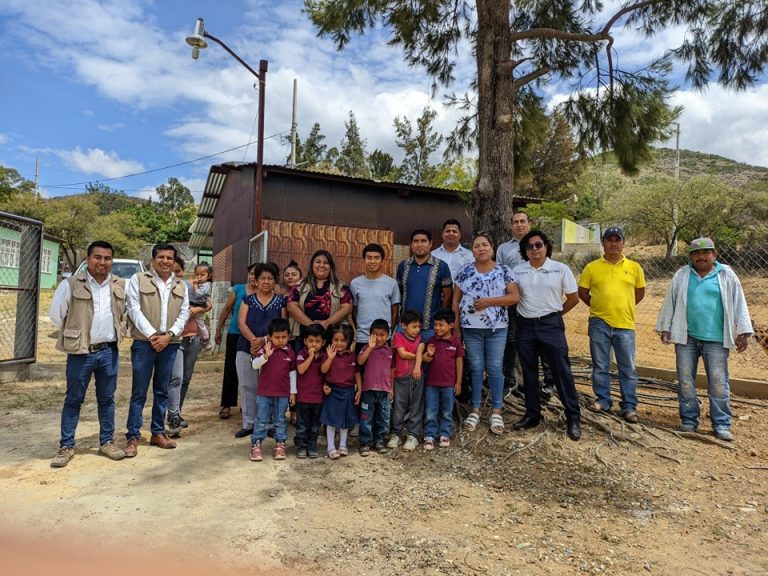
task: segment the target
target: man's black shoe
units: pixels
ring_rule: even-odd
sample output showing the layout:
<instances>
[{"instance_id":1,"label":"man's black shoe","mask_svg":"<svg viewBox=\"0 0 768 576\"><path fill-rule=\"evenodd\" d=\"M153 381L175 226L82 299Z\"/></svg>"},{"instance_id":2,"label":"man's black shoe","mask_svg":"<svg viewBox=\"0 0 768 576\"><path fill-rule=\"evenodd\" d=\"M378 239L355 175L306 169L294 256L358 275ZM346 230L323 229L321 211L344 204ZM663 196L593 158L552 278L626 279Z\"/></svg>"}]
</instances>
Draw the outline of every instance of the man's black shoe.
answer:
<instances>
[{"instance_id":1,"label":"man's black shoe","mask_svg":"<svg viewBox=\"0 0 768 576\"><path fill-rule=\"evenodd\" d=\"M512 424L512 428L516 430L532 428L538 426L541 422L542 419L540 415L532 416L534 415L527 415L518 421Z\"/></svg>"},{"instance_id":2,"label":"man's black shoe","mask_svg":"<svg viewBox=\"0 0 768 576\"><path fill-rule=\"evenodd\" d=\"M570 439L577 441L581 438L581 429L579 423L569 423L567 429L567 434Z\"/></svg>"},{"instance_id":3,"label":"man's black shoe","mask_svg":"<svg viewBox=\"0 0 768 576\"><path fill-rule=\"evenodd\" d=\"M247 428L249 429L241 428L239 431L235 432L234 437L238 438L242 438L253 434L253 428Z\"/></svg>"}]
</instances>

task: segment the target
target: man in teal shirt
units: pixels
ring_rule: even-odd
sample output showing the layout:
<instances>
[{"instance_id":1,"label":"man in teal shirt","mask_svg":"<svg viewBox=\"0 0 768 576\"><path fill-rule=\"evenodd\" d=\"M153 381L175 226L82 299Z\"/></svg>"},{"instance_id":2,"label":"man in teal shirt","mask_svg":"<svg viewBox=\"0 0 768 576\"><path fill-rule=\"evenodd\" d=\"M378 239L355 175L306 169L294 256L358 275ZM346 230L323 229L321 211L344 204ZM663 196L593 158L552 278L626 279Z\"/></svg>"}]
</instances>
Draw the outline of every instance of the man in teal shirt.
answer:
<instances>
[{"instance_id":1,"label":"man in teal shirt","mask_svg":"<svg viewBox=\"0 0 768 576\"><path fill-rule=\"evenodd\" d=\"M752 326L744 294L738 278L730 267L717 261L714 242L708 238L698 238L689 245L690 263L676 271L657 319L656 330L665 344L674 343L679 386L679 401L682 431L691 432L698 428L700 411L695 385L698 361L702 357L707 378L712 427L717 438L728 441L733 440L729 399L730 393L727 361L731 348L743 353L747 347Z\"/></svg>"}]
</instances>

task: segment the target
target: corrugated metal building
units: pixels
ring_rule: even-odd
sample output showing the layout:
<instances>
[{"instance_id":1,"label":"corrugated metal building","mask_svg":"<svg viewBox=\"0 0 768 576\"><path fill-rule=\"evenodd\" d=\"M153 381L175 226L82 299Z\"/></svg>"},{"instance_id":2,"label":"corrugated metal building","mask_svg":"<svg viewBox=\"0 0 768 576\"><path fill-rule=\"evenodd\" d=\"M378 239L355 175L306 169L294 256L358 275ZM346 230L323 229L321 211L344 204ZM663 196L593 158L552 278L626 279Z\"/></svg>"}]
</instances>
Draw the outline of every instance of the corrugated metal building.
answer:
<instances>
[{"instance_id":1,"label":"corrugated metal building","mask_svg":"<svg viewBox=\"0 0 768 576\"><path fill-rule=\"evenodd\" d=\"M469 208L456 190L383 182L269 165L264 165L262 204L258 207L255 191L256 163L227 163L211 167L197 218L192 227L191 248L213 250L214 281L245 282L247 265L254 261L274 261L282 268L293 258L305 272L310 255L317 249L327 249L334 257L339 276L347 282L363 272L362 248L369 242L377 242L383 245L387 254L386 268L391 275L396 263L407 256L411 232L418 227L432 231L435 246L440 246L441 224L450 217L461 221L464 240L470 237L472 230ZM515 206L523 206L539 199L515 198Z\"/></svg>"}]
</instances>

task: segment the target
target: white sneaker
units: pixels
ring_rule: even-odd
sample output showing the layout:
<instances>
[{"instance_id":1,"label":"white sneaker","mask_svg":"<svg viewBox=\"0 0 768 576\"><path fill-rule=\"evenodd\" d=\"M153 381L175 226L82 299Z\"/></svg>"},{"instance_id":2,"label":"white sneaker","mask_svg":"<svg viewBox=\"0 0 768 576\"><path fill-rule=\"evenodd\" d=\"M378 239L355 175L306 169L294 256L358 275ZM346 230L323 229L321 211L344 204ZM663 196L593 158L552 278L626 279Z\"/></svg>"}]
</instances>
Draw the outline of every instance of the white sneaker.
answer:
<instances>
[{"instance_id":1,"label":"white sneaker","mask_svg":"<svg viewBox=\"0 0 768 576\"><path fill-rule=\"evenodd\" d=\"M418 445L419 443L418 439L414 436L413 435L409 435L403 447L403 449L407 451L411 451L415 449Z\"/></svg>"},{"instance_id":2,"label":"white sneaker","mask_svg":"<svg viewBox=\"0 0 768 576\"><path fill-rule=\"evenodd\" d=\"M392 435L389 440L387 446L387 447L391 449L395 449L399 447L401 443L400 437L397 435Z\"/></svg>"}]
</instances>

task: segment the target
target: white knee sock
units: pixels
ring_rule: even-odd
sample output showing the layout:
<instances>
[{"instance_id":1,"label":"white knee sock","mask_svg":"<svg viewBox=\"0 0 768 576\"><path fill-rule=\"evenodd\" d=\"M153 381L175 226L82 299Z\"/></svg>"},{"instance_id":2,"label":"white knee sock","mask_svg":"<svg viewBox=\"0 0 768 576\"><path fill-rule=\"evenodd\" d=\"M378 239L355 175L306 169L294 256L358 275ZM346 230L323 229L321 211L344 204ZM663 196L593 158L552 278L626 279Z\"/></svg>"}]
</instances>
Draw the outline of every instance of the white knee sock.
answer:
<instances>
[{"instance_id":1,"label":"white knee sock","mask_svg":"<svg viewBox=\"0 0 768 576\"><path fill-rule=\"evenodd\" d=\"M339 429L339 443L340 447L346 448L347 444L348 428L343 428L345 429Z\"/></svg>"},{"instance_id":2,"label":"white knee sock","mask_svg":"<svg viewBox=\"0 0 768 576\"><path fill-rule=\"evenodd\" d=\"M326 426L327 444L327 449L329 453L335 449L335 434L336 428L331 426Z\"/></svg>"}]
</instances>

